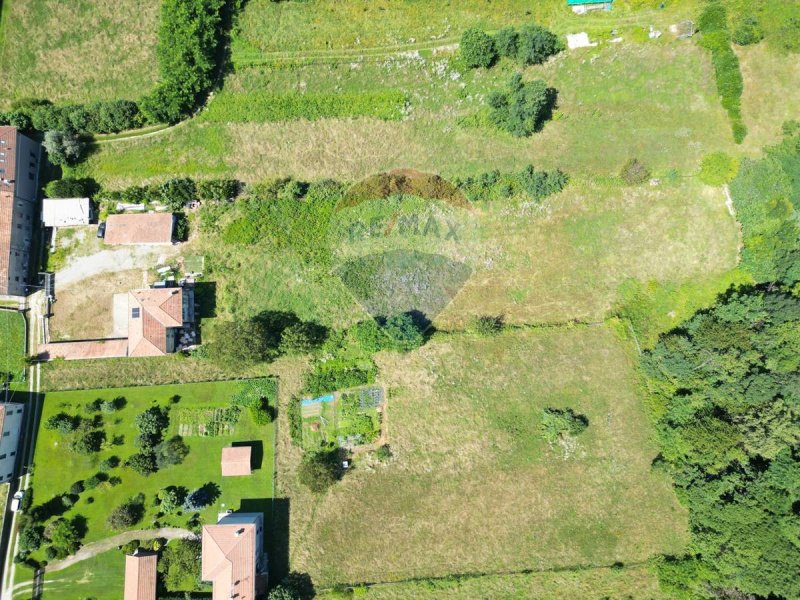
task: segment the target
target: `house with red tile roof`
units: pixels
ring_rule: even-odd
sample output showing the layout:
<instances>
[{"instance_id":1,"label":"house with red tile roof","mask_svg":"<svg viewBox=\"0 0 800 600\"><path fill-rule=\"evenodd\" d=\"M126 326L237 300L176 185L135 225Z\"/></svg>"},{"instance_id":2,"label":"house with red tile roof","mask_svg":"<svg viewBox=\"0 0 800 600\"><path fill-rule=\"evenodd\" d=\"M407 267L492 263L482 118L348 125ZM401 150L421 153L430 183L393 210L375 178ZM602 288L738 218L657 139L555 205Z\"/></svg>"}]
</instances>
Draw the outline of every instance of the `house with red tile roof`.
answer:
<instances>
[{"instance_id":1,"label":"house with red tile roof","mask_svg":"<svg viewBox=\"0 0 800 600\"><path fill-rule=\"evenodd\" d=\"M109 215L106 222L106 228L104 240L107 245L163 244L171 244L175 219L172 213L156 212L149 213L130 213Z\"/></svg>"},{"instance_id":2,"label":"house with red tile roof","mask_svg":"<svg viewBox=\"0 0 800 600\"><path fill-rule=\"evenodd\" d=\"M124 600L156 600L157 552L149 552L138 549L131 555L126 555L124 591Z\"/></svg>"},{"instance_id":3,"label":"house with red tile roof","mask_svg":"<svg viewBox=\"0 0 800 600\"><path fill-rule=\"evenodd\" d=\"M204 525L202 533L201 579L213 584L212 600L255 600L256 596L266 590L267 566L266 556L263 551L263 513L226 513L221 515L216 525Z\"/></svg>"},{"instance_id":4,"label":"house with red tile roof","mask_svg":"<svg viewBox=\"0 0 800 600\"><path fill-rule=\"evenodd\" d=\"M236 447L226 447L222 449L221 466L222 476L247 476L251 474L251 446L238 446Z\"/></svg>"},{"instance_id":5,"label":"house with red tile roof","mask_svg":"<svg viewBox=\"0 0 800 600\"><path fill-rule=\"evenodd\" d=\"M186 324L194 322L194 305L193 290L190 288L185 291L183 287L169 287L134 290L128 293L128 356L159 356L176 351L178 331Z\"/></svg>"},{"instance_id":6,"label":"house with red tile roof","mask_svg":"<svg viewBox=\"0 0 800 600\"><path fill-rule=\"evenodd\" d=\"M0 126L0 296L25 296L28 280L32 241L38 222L37 200L38 176L41 154L40 144L18 132L16 127Z\"/></svg>"}]
</instances>

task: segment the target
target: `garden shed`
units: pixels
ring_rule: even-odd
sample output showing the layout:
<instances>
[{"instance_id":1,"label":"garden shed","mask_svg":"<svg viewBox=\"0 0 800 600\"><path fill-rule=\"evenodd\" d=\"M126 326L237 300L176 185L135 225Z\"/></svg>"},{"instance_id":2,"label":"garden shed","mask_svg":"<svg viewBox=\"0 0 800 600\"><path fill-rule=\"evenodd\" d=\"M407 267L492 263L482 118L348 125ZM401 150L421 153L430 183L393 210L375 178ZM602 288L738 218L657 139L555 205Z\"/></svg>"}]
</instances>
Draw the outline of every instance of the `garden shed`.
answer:
<instances>
[{"instance_id":1,"label":"garden shed","mask_svg":"<svg viewBox=\"0 0 800 600\"><path fill-rule=\"evenodd\" d=\"M579 14L584 14L591 11L598 10L602 10L611 11L613 0L567 0L567 5L571 7L574 13Z\"/></svg>"},{"instance_id":2,"label":"garden shed","mask_svg":"<svg viewBox=\"0 0 800 600\"><path fill-rule=\"evenodd\" d=\"M226 447L222 449L221 466L222 476L247 476L251 474L251 446L237 446L235 447Z\"/></svg>"}]
</instances>

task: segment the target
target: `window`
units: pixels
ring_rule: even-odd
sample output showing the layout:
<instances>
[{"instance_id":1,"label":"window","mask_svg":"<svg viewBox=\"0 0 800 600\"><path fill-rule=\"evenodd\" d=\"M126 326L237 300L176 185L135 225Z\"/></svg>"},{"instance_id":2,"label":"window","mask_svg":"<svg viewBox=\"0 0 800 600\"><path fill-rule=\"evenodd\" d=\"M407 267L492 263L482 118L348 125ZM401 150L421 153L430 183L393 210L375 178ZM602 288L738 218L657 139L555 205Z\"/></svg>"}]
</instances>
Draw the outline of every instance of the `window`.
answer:
<instances>
[{"instance_id":1,"label":"window","mask_svg":"<svg viewBox=\"0 0 800 600\"><path fill-rule=\"evenodd\" d=\"M29 180L34 180L35 178L33 173L29 173L28 176L29 176Z\"/></svg>"},{"instance_id":2,"label":"window","mask_svg":"<svg viewBox=\"0 0 800 600\"><path fill-rule=\"evenodd\" d=\"M36 167L36 163L34 162L30 162L29 165L31 169L35 169Z\"/></svg>"},{"instance_id":3,"label":"window","mask_svg":"<svg viewBox=\"0 0 800 600\"><path fill-rule=\"evenodd\" d=\"M17 275L15 278L16 283L17 282L19 282L19 278ZM4 436L6 435L8 434L4 434Z\"/></svg>"},{"instance_id":4,"label":"window","mask_svg":"<svg viewBox=\"0 0 800 600\"><path fill-rule=\"evenodd\" d=\"M140 316L140 308L138 307L133 307L131 313L132 318L139 318Z\"/></svg>"},{"instance_id":5,"label":"window","mask_svg":"<svg viewBox=\"0 0 800 600\"><path fill-rule=\"evenodd\" d=\"M2 460L6 458L7 456L7 454L0 454L0 460Z\"/></svg>"},{"instance_id":6,"label":"window","mask_svg":"<svg viewBox=\"0 0 800 600\"><path fill-rule=\"evenodd\" d=\"M36 154L32 151L30 153L30 157L34 159L36 158Z\"/></svg>"},{"instance_id":7,"label":"window","mask_svg":"<svg viewBox=\"0 0 800 600\"><path fill-rule=\"evenodd\" d=\"M10 431L7 431L3 433L3 437L7 437L10 436ZM17 279L18 281L18 278Z\"/></svg>"},{"instance_id":8,"label":"window","mask_svg":"<svg viewBox=\"0 0 800 600\"><path fill-rule=\"evenodd\" d=\"M21 414L23 411L23 409L18 409L16 412L16 414Z\"/></svg>"},{"instance_id":9,"label":"window","mask_svg":"<svg viewBox=\"0 0 800 600\"><path fill-rule=\"evenodd\" d=\"M15 456L16 452L17 451L12 451L11 453L10 451L10 456L13 456L11 457Z\"/></svg>"},{"instance_id":10,"label":"window","mask_svg":"<svg viewBox=\"0 0 800 600\"><path fill-rule=\"evenodd\" d=\"M6 476L6 479L11 479L12 477L12 473L8 473Z\"/></svg>"}]
</instances>

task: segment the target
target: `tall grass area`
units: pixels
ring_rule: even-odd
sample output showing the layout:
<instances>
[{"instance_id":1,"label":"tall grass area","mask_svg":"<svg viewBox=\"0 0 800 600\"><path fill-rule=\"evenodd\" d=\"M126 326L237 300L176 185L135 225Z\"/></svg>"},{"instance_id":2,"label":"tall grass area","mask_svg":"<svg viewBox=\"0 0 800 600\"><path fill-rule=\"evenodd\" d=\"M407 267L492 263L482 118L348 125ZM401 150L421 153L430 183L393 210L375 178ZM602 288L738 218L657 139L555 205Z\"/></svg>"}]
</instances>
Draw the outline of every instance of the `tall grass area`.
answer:
<instances>
[{"instance_id":1,"label":"tall grass area","mask_svg":"<svg viewBox=\"0 0 800 600\"><path fill-rule=\"evenodd\" d=\"M21 380L24 374L25 364L25 325L24 318L21 313L14 311L0 310L0 382Z\"/></svg>"}]
</instances>

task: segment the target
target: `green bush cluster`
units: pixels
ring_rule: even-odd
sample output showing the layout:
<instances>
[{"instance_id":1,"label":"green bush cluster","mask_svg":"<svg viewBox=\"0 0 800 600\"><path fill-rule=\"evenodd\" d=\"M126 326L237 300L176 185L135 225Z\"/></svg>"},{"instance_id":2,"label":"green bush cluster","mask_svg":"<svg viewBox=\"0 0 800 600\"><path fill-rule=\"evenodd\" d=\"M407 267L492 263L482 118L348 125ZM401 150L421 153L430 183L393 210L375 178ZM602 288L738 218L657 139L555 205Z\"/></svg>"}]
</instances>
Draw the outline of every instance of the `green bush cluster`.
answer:
<instances>
[{"instance_id":1,"label":"green bush cluster","mask_svg":"<svg viewBox=\"0 0 800 600\"><path fill-rule=\"evenodd\" d=\"M569 181L568 175L557 169L548 171L544 170L537 171L532 164L517 172L501 172L497 170L485 172L456 182L459 187L472 202L489 201L519 196L525 197L531 200L539 200L561 191Z\"/></svg>"},{"instance_id":2,"label":"green bush cluster","mask_svg":"<svg viewBox=\"0 0 800 600\"><path fill-rule=\"evenodd\" d=\"M156 52L159 66L160 80L155 89L141 100L140 109L153 122L175 123L189 115L213 85L218 55L223 37L223 31L225 0L162 0Z\"/></svg>"},{"instance_id":3,"label":"green bush cluster","mask_svg":"<svg viewBox=\"0 0 800 600\"><path fill-rule=\"evenodd\" d=\"M493 37L479 28L470 28L463 33L460 45L460 56L465 65L470 68L487 68L492 66L500 56L515 59L523 66L542 63L549 57L563 50L563 45L555 34L542 26L533 24L524 26L518 29L511 27L503 28Z\"/></svg>"},{"instance_id":4,"label":"green bush cluster","mask_svg":"<svg viewBox=\"0 0 800 600\"><path fill-rule=\"evenodd\" d=\"M546 408L542 411L541 424L540 428L542 437L549 443L553 444L565 437L574 437L580 434L587 428L589 423L587 418L583 415L576 413L570 408L563 409L553 408Z\"/></svg>"},{"instance_id":5,"label":"green bush cluster","mask_svg":"<svg viewBox=\"0 0 800 600\"><path fill-rule=\"evenodd\" d=\"M433 200L440 200L456 206L463 206L467 205L463 194L456 185L435 174L406 170L386 173L379 173L368 177L356 183L348 190L341 203L342 207L354 206L362 202L402 195L406 195Z\"/></svg>"},{"instance_id":6,"label":"green bush cluster","mask_svg":"<svg viewBox=\"0 0 800 600\"><path fill-rule=\"evenodd\" d=\"M507 91L498 90L491 92L488 98L490 109L489 119L493 125L510 133L515 137L526 137L539 130L543 127L545 121L551 118L557 95L556 90L548 87L544 81L536 80L529 82L523 82L521 73L516 73L510 80Z\"/></svg>"},{"instance_id":7,"label":"green bush cluster","mask_svg":"<svg viewBox=\"0 0 800 600\"><path fill-rule=\"evenodd\" d=\"M403 118L408 99L407 95L398 90L388 89L357 92L326 92L290 93L254 92L243 94L221 94L212 101L203 115L203 119L213 122L272 122L303 119L314 120L326 118L372 117L384 120L399 120Z\"/></svg>"},{"instance_id":8,"label":"green bush cluster","mask_svg":"<svg viewBox=\"0 0 800 600\"><path fill-rule=\"evenodd\" d=\"M723 152L715 152L704 156L701 163L700 178L702 182L708 185L720 186L730 182L736 176L739 167L739 163L737 159Z\"/></svg>"},{"instance_id":9,"label":"green bush cluster","mask_svg":"<svg viewBox=\"0 0 800 600\"><path fill-rule=\"evenodd\" d=\"M718 0L713 0L707 3L698 21L699 28L702 33L700 44L712 53L712 62L714 67L717 86L723 108L727 111L732 125L734 140L738 143L742 142L746 134L746 130L741 113L741 97L743 90L743 81L738 59L731 46L731 36L728 29L726 7Z\"/></svg>"},{"instance_id":10,"label":"green bush cluster","mask_svg":"<svg viewBox=\"0 0 800 600\"><path fill-rule=\"evenodd\" d=\"M24 130L74 132L80 134L113 133L140 127L146 122L135 102L127 100L100 101L89 104L78 104L59 106L45 99L24 99L14 102L9 111L0 112L0 124L10 124Z\"/></svg>"},{"instance_id":11,"label":"green bush cluster","mask_svg":"<svg viewBox=\"0 0 800 600\"><path fill-rule=\"evenodd\" d=\"M781 144L764 150L765 157L759 160L743 159L737 175L729 185L737 218L741 224L743 241L742 266L759 282L780 282L788 284L800 279L800 227L796 219L796 208L792 200L800 197L800 133L786 136Z\"/></svg>"},{"instance_id":12,"label":"green bush cluster","mask_svg":"<svg viewBox=\"0 0 800 600\"><path fill-rule=\"evenodd\" d=\"M732 39L735 44L742 46L750 45L760 42L764 37L764 32L758 20L755 16L747 16L740 20L733 32Z\"/></svg>"}]
</instances>

